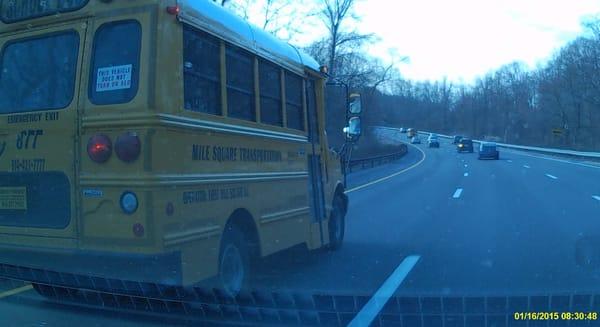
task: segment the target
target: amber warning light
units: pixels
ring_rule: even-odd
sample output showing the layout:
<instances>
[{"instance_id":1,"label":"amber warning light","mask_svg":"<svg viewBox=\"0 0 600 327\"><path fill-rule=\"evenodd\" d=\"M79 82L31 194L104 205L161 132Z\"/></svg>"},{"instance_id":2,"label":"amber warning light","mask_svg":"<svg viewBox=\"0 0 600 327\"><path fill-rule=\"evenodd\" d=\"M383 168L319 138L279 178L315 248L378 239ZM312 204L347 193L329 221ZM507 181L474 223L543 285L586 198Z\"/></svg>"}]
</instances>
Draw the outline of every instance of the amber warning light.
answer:
<instances>
[{"instance_id":1,"label":"amber warning light","mask_svg":"<svg viewBox=\"0 0 600 327\"><path fill-rule=\"evenodd\" d=\"M166 8L167 12L168 13L172 15L178 15L180 12L180 7L177 5L173 6L169 6Z\"/></svg>"}]
</instances>

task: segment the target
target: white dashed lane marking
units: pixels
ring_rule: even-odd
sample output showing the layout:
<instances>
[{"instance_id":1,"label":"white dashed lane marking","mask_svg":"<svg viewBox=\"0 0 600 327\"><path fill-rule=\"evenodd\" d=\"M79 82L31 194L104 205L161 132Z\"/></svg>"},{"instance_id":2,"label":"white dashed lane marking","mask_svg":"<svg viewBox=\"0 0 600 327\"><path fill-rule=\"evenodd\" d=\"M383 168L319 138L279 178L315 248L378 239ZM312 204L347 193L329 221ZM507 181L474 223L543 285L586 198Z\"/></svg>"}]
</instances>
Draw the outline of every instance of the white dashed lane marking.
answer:
<instances>
[{"instance_id":1,"label":"white dashed lane marking","mask_svg":"<svg viewBox=\"0 0 600 327\"><path fill-rule=\"evenodd\" d=\"M369 326L373 321L399 287L403 281L417 263L420 258L418 255L413 255L405 258L401 263L382 285L368 302L364 306L353 319L348 326L354 327L363 326Z\"/></svg>"},{"instance_id":2,"label":"white dashed lane marking","mask_svg":"<svg viewBox=\"0 0 600 327\"><path fill-rule=\"evenodd\" d=\"M464 174L464 177L468 177L469 175L468 171L467 173L466 171Z\"/></svg>"},{"instance_id":3,"label":"white dashed lane marking","mask_svg":"<svg viewBox=\"0 0 600 327\"><path fill-rule=\"evenodd\" d=\"M529 165L523 165L523 167L528 169L531 168Z\"/></svg>"},{"instance_id":4,"label":"white dashed lane marking","mask_svg":"<svg viewBox=\"0 0 600 327\"><path fill-rule=\"evenodd\" d=\"M556 179L555 180L559 178L555 176L550 174L546 174L544 175L552 179Z\"/></svg>"},{"instance_id":5,"label":"white dashed lane marking","mask_svg":"<svg viewBox=\"0 0 600 327\"><path fill-rule=\"evenodd\" d=\"M593 197L593 198L599 201L600 201L600 196L596 195L595 195L591 197Z\"/></svg>"},{"instance_id":6,"label":"white dashed lane marking","mask_svg":"<svg viewBox=\"0 0 600 327\"><path fill-rule=\"evenodd\" d=\"M454 197L455 199L460 197L462 193L463 189L462 188L458 188L454 193L453 195L453 199Z\"/></svg>"}]
</instances>

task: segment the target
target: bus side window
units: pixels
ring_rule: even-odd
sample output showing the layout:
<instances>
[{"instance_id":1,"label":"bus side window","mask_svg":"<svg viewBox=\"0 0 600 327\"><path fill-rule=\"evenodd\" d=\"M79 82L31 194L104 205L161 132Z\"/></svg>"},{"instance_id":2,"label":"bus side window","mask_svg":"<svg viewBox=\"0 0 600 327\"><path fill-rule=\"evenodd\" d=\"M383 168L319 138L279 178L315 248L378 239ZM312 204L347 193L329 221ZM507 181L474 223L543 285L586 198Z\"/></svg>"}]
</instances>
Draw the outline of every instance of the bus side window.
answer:
<instances>
[{"instance_id":1,"label":"bus side window","mask_svg":"<svg viewBox=\"0 0 600 327\"><path fill-rule=\"evenodd\" d=\"M290 128L300 130L304 130L304 114L302 102L302 78L295 74L285 71L286 110L287 118L287 127Z\"/></svg>"},{"instance_id":2,"label":"bus side window","mask_svg":"<svg viewBox=\"0 0 600 327\"><path fill-rule=\"evenodd\" d=\"M241 49L231 45L226 45L226 52L227 106L227 112L229 117L252 121L256 121L256 114L254 96L254 65L253 56Z\"/></svg>"},{"instance_id":3,"label":"bus side window","mask_svg":"<svg viewBox=\"0 0 600 327\"><path fill-rule=\"evenodd\" d=\"M259 75L260 97L261 122L268 124L279 126L283 126L283 119L281 99L281 77L280 70L278 67L263 60L259 60Z\"/></svg>"},{"instance_id":4,"label":"bus side window","mask_svg":"<svg viewBox=\"0 0 600 327\"><path fill-rule=\"evenodd\" d=\"M98 28L95 35L92 53L89 93L89 98L92 103L100 105L126 103L132 100L137 93L138 87L142 29L140 23L134 20L107 22Z\"/></svg>"},{"instance_id":5,"label":"bus side window","mask_svg":"<svg viewBox=\"0 0 600 327\"><path fill-rule=\"evenodd\" d=\"M184 64L183 70L184 74L184 108L191 111L200 112L218 115L222 115L221 106L220 67L220 42L215 38L205 33L196 30L184 24L184 50L183 48Z\"/></svg>"}]
</instances>

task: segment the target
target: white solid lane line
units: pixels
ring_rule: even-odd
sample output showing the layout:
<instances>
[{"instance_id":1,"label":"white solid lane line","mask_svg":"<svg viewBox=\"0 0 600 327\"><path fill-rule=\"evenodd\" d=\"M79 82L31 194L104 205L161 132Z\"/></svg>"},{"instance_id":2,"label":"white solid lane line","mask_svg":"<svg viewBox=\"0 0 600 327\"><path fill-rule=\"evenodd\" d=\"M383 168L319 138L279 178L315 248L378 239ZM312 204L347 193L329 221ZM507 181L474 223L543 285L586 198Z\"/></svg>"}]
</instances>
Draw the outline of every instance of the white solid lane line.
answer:
<instances>
[{"instance_id":1,"label":"white solid lane line","mask_svg":"<svg viewBox=\"0 0 600 327\"><path fill-rule=\"evenodd\" d=\"M546 176L552 179L557 179L559 178L555 176L550 174L545 174Z\"/></svg>"},{"instance_id":2,"label":"white solid lane line","mask_svg":"<svg viewBox=\"0 0 600 327\"><path fill-rule=\"evenodd\" d=\"M389 179L401 174L414 168L418 166L426 159L426 155L424 151L419 148L415 146L411 145L412 146L422 153L422 158L416 163L406 168L387 176L378 179L356 187L349 189L344 192L346 194L362 189L381 182Z\"/></svg>"},{"instance_id":3,"label":"white solid lane line","mask_svg":"<svg viewBox=\"0 0 600 327\"><path fill-rule=\"evenodd\" d=\"M593 197L593 198L599 201L600 201L600 196L596 195L595 195L591 197Z\"/></svg>"},{"instance_id":4,"label":"white solid lane line","mask_svg":"<svg viewBox=\"0 0 600 327\"><path fill-rule=\"evenodd\" d=\"M531 168L529 165L523 165L523 167L528 169Z\"/></svg>"},{"instance_id":5,"label":"white solid lane line","mask_svg":"<svg viewBox=\"0 0 600 327\"><path fill-rule=\"evenodd\" d=\"M558 159L548 157L532 155L516 151L504 150L504 151L508 153L512 153L518 155L525 156L542 159L552 161L558 162L575 165L590 168L600 169L600 166L598 166L587 164L576 162Z\"/></svg>"},{"instance_id":6,"label":"white solid lane line","mask_svg":"<svg viewBox=\"0 0 600 327\"><path fill-rule=\"evenodd\" d=\"M454 192L453 197L454 198L459 198L461 196L463 189L461 188L459 188Z\"/></svg>"},{"instance_id":7,"label":"white solid lane line","mask_svg":"<svg viewBox=\"0 0 600 327\"><path fill-rule=\"evenodd\" d=\"M412 255L405 258L395 270L353 319L348 326L354 327L361 326L369 326L390 298L396 291L400 285L416 264L421 257L417 255Z\"/></svg>"},{"instance_id":8,"label":"white solid lane line","mask_svg":"<svg viewBox=\"0 0 600 327\"><path fill-rule=\"evenodd\" d=\"M464 174L464 177L468 177L469 175L468 171L467 173L466 171Z\"/></svg>"}]
</instances>

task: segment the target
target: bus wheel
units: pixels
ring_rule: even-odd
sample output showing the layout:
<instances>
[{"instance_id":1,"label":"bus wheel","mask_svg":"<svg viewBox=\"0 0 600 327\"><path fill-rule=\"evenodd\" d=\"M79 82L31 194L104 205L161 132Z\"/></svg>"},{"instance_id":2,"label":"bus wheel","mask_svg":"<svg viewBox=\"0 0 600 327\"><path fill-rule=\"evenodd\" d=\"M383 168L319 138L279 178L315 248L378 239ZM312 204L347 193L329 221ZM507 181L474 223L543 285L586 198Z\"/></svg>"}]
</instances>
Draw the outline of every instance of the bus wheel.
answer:
<instances>
[{"instance_id":1,"label":"bus wheel","mask_svg":"<svg viewBox=\"0 0 600 327\"><path fill-rule=\"evenodd\" d=\"M247 283L250 274L248 245L242 232L235 225L228 225L224 233L221 245L219 260L219 275L220 283L224 291L230 296L235 297Z\"/></svg>"},{"instance_id":2,"label":"bus wheel","mask_svg":"<svg viewBox=\"0 0 600 327\"><path fill-rule=\"evenodd\" d=\"M336 250L340 248L343 242L345 230L345 220L343 206L343 201L341 197L335 196L333 203L333 208L330 216L328 228L329 232L329 250Z\"/></svg>"}]
</instances>

